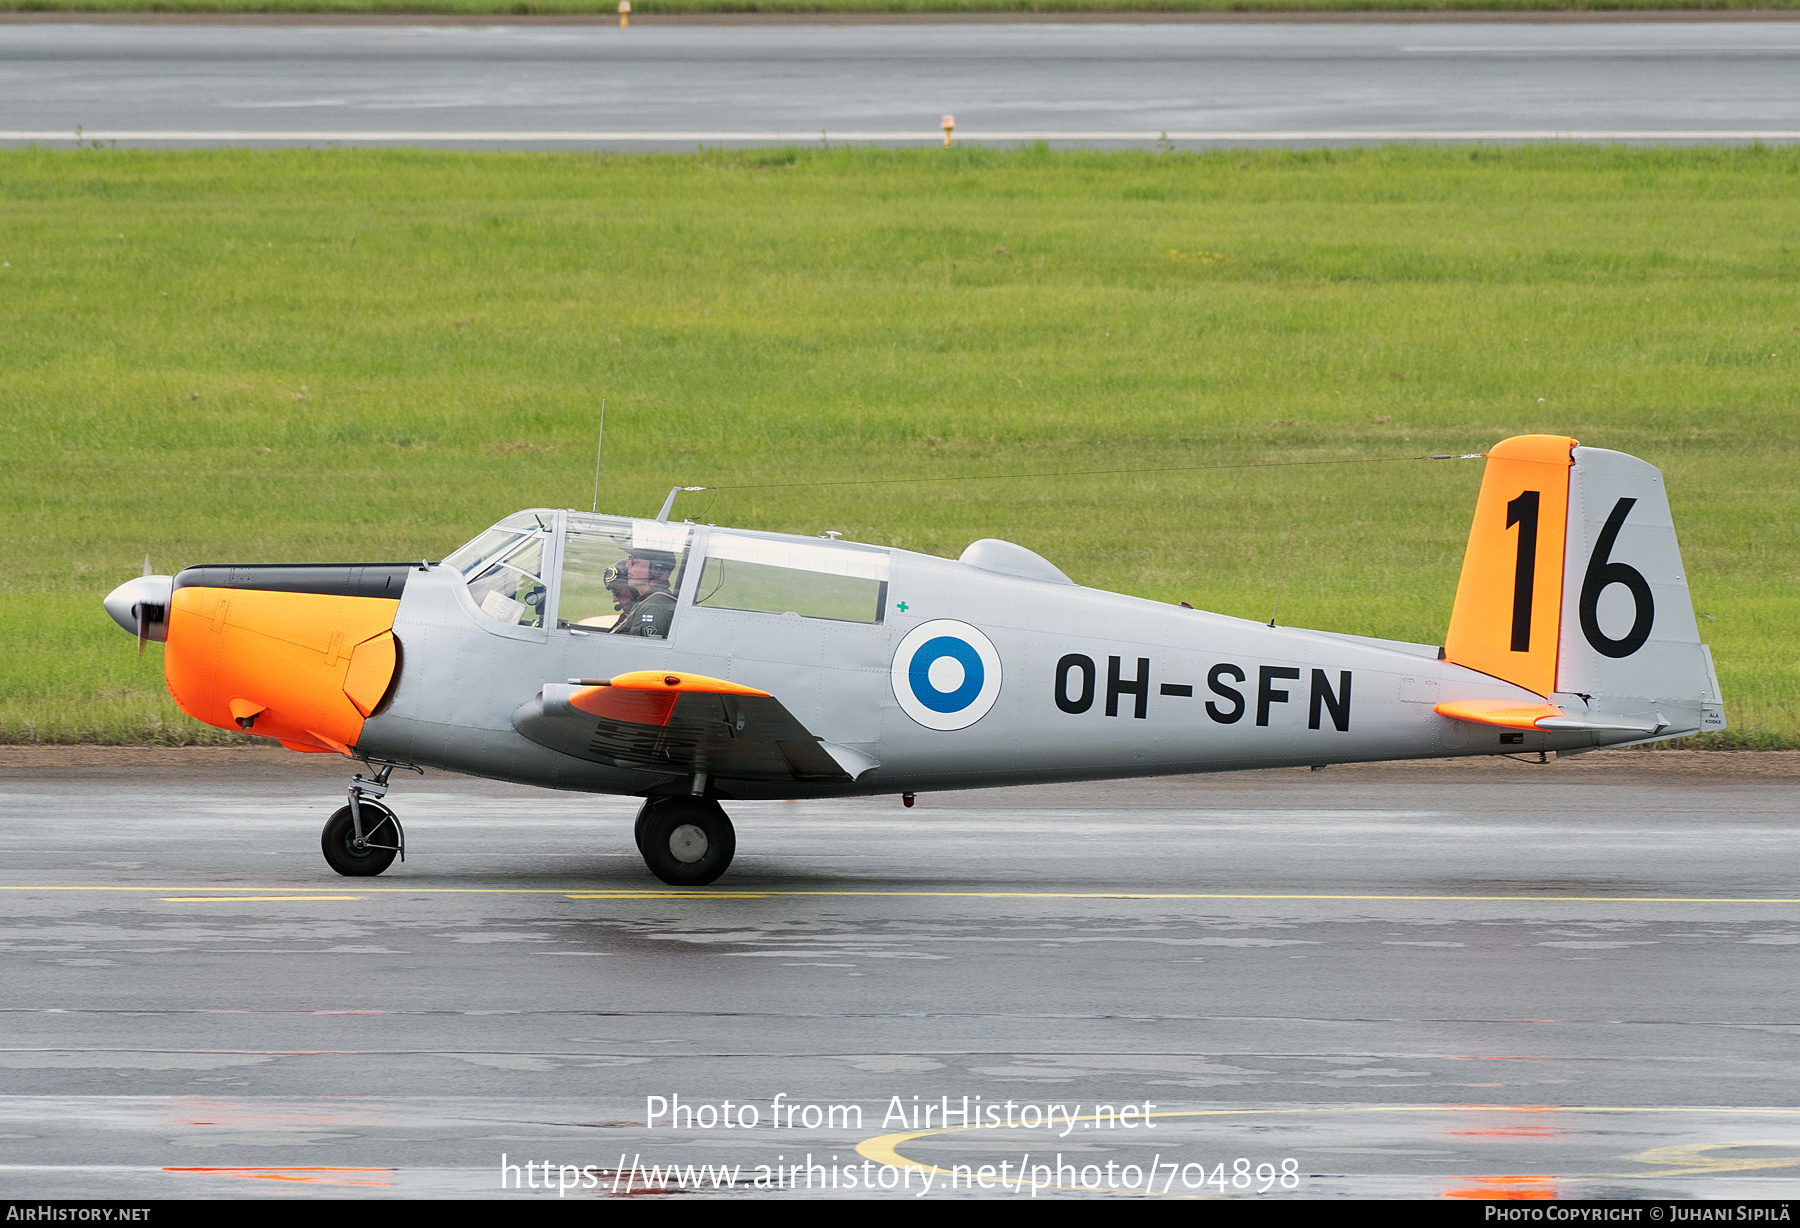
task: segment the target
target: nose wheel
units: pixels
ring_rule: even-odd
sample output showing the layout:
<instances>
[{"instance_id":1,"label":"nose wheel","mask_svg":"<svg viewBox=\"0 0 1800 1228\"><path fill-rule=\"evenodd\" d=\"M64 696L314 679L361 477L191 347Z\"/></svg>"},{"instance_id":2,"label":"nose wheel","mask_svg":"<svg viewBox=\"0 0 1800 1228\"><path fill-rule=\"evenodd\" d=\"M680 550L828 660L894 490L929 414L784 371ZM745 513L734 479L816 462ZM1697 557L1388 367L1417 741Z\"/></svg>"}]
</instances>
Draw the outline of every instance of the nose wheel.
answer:
<instances>
[{"instance_id":1,"label":"nose wheel","mask_svg":"<svg viewBox=\"0 0 1800 1228\"><path fill-rule=\"evenodd\" d=\"M344 876L375 876L385 871L401 851L403 837L397 818L389 808L379 802L365 801L360 804L362 836L356 834L356 817L347 805L334 812L322 830L321 843L324 858L334 871Z\"/></svg>"},{"instance_id":2,"label":"nose wheel","mask_svg":"<svg viewBox=\"0 0 1800 1228\"><path fill-rule=\"evenodd\" d=\"M715 800L699 798L650 798L639 812L634 832L639 849L650 871L660 880L673 886L702 886L716 881L728 869L735 852L735 831L727 815Z\"/></svg>"},{"instance_id":3,"label":"nose wheel","mask_svg":"<svg viewBox=\"0 0 1800 1228\"><path fill-rule=\"evenodd\" d=\"M389 867L397 856L404 860L405 838L396 814L380 800L386 793L393 764L383 764L372 780L355 775L348 789L348 804L335 812L327 821L321 834L321 847L325 859L332 869L341 875L356 877L380 875Z\"/></svg>"}]
</instances>

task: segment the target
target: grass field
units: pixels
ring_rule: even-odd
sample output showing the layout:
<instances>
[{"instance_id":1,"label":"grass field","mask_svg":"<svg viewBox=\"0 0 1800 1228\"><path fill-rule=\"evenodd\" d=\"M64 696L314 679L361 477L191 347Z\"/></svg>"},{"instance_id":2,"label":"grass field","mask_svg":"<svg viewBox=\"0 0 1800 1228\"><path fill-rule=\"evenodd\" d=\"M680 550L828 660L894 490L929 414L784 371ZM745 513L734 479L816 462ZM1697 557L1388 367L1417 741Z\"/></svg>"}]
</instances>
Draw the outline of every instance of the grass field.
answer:
<instances>
[{"instance_id":1,"label":"grass field","mask_svg":"<svg viewBox=\"0 0 1800 1228\"><path fill-rule=\"evenodd\" d=\"M1429 642L1441 641L1482 464L1403 458L1481 449L1507 434L1550 429L1645 457L1666 471L1694 591L1740 741L1790 745L1800 728L1796 373L1800 361L1800 148L1655 150L1532 147L1196 154L818 150L619 156L368 151L0 151L0 515L0 740L181 741L212 735L180 717L162 691L156 646L140 662L98 599L143 564L439 557L501 515L527 505L589 506L601 399L608 426L601 508L649 515L672 484L764 487L683 495L678 517L855 538L952 556L982 535L1020 540L1087 583L1266 620L1293 531L1282 622ZM1128 469L1165 472L920 483L900 479Z\"/></svg>"}]
</instances>

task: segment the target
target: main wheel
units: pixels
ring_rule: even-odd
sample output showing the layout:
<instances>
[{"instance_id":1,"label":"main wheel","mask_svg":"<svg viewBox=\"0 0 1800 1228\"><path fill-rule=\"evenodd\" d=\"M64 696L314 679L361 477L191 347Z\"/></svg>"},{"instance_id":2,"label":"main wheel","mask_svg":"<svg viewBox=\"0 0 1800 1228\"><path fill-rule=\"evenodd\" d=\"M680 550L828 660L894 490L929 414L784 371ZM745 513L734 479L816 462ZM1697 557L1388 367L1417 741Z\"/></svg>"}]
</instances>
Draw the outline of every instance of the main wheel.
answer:
<instances>
[{"instance_id":1,"label":"main wheel","mask_svg":"<svg viewBox=\"0 0 1800 1228\"><path fill-rule=\"evenodd\" d=\"M321 835L321 846L326 862L341 876L373 876L381 874L391 865L398 851L400 829L395 815L380 803L363 800L360 804L365 846L357 849L352 812L348 805L337 810L326 823Z\"/></svg>"},{"instance_id":2,"label":"main wheel","mask_svg":"<svg viewBox=\"0 0 1800 1228\"><path fill-rule=\"evenodd\" d=\"M663 882L677 886L699 886L715 882L729 866L735 851L735 832L729 819L717 802L694 798L670 798L655 806L646 806L639 819L640 847L649 870Z\"/></svg>"},{"instance_id":3,"label":"main wheel","mask_svg":"<svg viewBox=\"0 0 1800 1228\"><path fill-rule=\"evenodd\" d=\"M670 799L661 797L653 797L645 800L636 817L634 824L634 839L641 856L645 853L645 830L652 813Z\"/></svg>"}]
</instances>

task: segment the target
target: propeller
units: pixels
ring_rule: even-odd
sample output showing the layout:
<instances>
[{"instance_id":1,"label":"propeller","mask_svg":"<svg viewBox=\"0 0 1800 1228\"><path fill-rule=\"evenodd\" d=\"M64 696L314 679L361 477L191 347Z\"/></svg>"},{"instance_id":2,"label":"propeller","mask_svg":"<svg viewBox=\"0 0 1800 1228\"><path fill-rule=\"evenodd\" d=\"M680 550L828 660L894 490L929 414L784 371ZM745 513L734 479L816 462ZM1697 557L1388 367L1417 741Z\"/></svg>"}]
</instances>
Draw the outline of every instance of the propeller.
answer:
<instances>
[{"instance_id":1,"label":"propeller","mask_svg":"<svg viewBox=\"0 0 1800 1228\"><path fill-rule=\"evenodd\" d=\"M149 633L149 617L143 603L138 605L139 613L137 623L137 654L139 658L143 656Z\"/></svg>"},{"instance_id":2,"label":"propeller","mask_svg":"<svg viewBox=\"0 0 1800 1228\"><path fill-rule=\"evenodd\" d=\"M150 606L148 602L140 600L135 605L137 628L137 655L141 660L149 637L150 619ZM143 578L153 575L150 558L146 552L142 574Z\"/></svg>"}]
</instances>

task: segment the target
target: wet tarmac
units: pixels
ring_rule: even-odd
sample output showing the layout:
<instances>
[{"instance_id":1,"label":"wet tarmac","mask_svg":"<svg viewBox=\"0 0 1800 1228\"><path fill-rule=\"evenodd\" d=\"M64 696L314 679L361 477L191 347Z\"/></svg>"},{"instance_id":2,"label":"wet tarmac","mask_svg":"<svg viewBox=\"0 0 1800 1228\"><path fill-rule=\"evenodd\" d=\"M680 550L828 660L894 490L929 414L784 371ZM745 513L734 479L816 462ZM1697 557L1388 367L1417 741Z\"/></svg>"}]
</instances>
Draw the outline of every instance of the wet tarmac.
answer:
<instances>
[{"instance_id":1,"label":"wet tarmac","mask_svg":"<svg viewBox=\"0 0 1800 1228\"><path fill-rule=\"evenodd\" d=\"M144 15L116 23L32 13L0 23L0 144L121 141L129 145L429 145L433 147L646 150L801 143L938 144L945 113L962 143L1137 148L1463 141L1785 142L1800 139L1800 25L1778 13L1753 21L1695 20L1695 13L1615 21L1389 20L1143 21L833 23L639 24L627 29L592 24L209 20L197 15Z\"/></svg>"},{"instance_id":2,"label":"wet tarmac","mask_svg":"<svg viewBox=\"0 0 1800 1228\"><path fill-rule=\"evenodd\" d=\"M677 893L650 878L630 844L631 801L556 794L436 774L399 783L390 797L408 827L409 858L378 879L340 879L320 859L317 835L347 776L340 761L252 752L57 751L0 749L0 911L0 1197L501 1196L552 1198L641 1193L677 1165L710 1196L1044 1197L1086 1195L1786 1198L1800 1193L1800 1014L1792 988L1800 938L1799 756L1605 752L1543 766L1500 761L1215 776L872 801L734 804L739 860L715 888Z\"/></svg>"}]
</instances>

